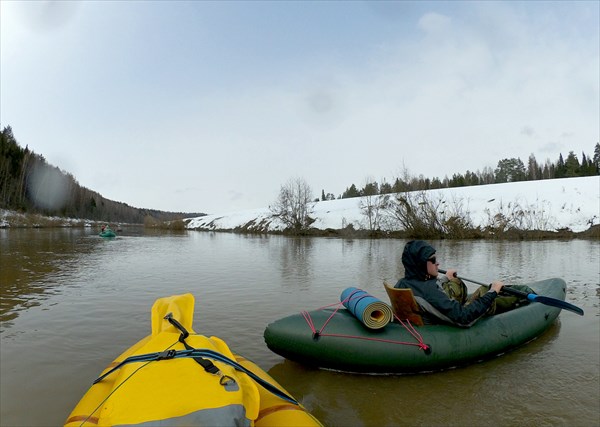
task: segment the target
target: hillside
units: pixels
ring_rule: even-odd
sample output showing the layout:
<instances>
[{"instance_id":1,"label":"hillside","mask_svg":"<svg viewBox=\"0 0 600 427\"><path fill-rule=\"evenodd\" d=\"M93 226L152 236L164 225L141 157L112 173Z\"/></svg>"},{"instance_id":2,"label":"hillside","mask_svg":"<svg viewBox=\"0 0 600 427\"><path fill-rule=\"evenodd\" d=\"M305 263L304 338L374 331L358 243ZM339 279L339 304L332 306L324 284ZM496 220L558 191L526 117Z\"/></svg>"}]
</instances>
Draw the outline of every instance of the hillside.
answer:
<instances>
[{"instance_id":1,"label":"hillside","mask_svg":"<svg viewBox=\"0 0 600 427\"><path fill-rule=\"evenodd\" d=\"M546 231L569 230L575 232L582 232L600 223L600 176L569 178L496 184L442 189L425 191L422 195L468 217L475 227L488 228L503 218L519 230L541 230ZM261 232L280 232L284 230L284 225L278 218L274 217L268 207L265 208L209 215L185 219L187 228L193 230L243 230ZM315 202L311 217L315 219L312 227L317 230L341 230L350 226L355 230L366 230L368 222L361 206L367 203L364 197ZM398 230L391 221L381 221L380 230L385 231Z\"/></svg>"},{"instance_id":2,"label":"hillside","mask_svg":"<svg viewBox=\"0 0 600 427\"><path fill-rule=\"evenodd\" d=\"M200 216L204 213L169 212L152 209L134 207L125 203L108 199L97 192L80 185L73 175L48 163L43 156L32 151L28 147L22 148L14 137L11 126L7 126L0 133L0 227L6 227L9 223L6 219L11 211L15 213L9 215L19 223L26 224L30 221L20 219L24 217L39 216L83 219L92 221L121 222L140 224L150 222L154 224L183 218L187 216Z\"/></svg>"}]
</instances>

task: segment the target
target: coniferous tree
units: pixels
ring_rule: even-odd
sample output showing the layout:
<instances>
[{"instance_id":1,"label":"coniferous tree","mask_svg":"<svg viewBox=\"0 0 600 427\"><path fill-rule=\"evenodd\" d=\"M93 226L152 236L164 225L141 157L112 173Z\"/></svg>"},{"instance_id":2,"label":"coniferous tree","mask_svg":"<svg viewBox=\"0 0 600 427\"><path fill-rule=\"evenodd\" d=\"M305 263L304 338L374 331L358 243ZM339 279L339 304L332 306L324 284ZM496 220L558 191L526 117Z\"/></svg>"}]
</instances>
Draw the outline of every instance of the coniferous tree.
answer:
<instances>
[{"instance_id":1,"label":"coniferous tree","mask_svg":"<svg viewBox=\"0 0 600 427\"><path fill-rule=\"evenodd\" d=\"M550 161L550 159L547 159L543 167L542 171L542 175L543 179L551 179L555 178L555 168L556 168L555 164Z\"/></svg>"},{"instance_id":2,"label":"coniferous tree","mask_svg":"<svg viewBox=\"0 0 600 427\"><path fill-rule=\"evenodd\" d=\"M495 171L496 182L500 183L505 182L512 182L521 181L525 179L526 174L524 165L520 158L512 158L508 159L504 159L498 162L498 166Z\"/></svg>"},{"instance_id":3,"label":"coniferous tree","mask_svg":"<svg viewBox=\"0 0 600 427\"><path fill-rule=\"evenodd\" d=\"M575 177L580 175L580 165L579 161L573 151L570 151L565 162L564 177Z\"/></svg>"},{"instance_id":4,"label":"coniferous tree","mask_svg":"<svg viewBox=\"0 0 600 427\"><path fill-rule=\"evenodd\" d=\"M554 176L556 178L564 178L566 175L566 168L562 153L559 153L559 158L556 164Z\"/></svg>"},{"instance_id":5,"label":"coniferous tree","mask_svg":"<svg viewBox=\"0 0 600 427\"><path fill-rule=\"evenodd\" d=\"M465 186L465 180L463 175L455 173L449 181L448 186L451 187L461 187Z\"/></svg>"},{"instance_id":6,"label":"coniferous tree","mask_svg":"<svg viewBox=\"0 0 600 427\"><path fill-rule=\"evenodd\" d=\"M342 195L342 198L350 198L359 197L360 195L359 191L358 190L354 184L353 184L348 188L346 189Z\"/></svg>"},{"instance_id":7,"label":"coniferous tree","mask_svg":"<svg viewBox=\"0 0 600 427\"><path fill-rule=\"evenodd\" d=\"M388 194L393 192L392 187L393 186L389 183L384 181L380 186L380 194Z\"/></svg>"},{"instance_id":8,"label":"coniferous tree","mask_svg":"<svg viewBox=\"0 0 600 427\"><path fill-rule=\"evenodd\" d=\"M595 175L595 169L593 165L593 163L590 157L586 156L584 152L582 152L582 159L580 169L580 176L591 176Z\"/></svg>"},{"instance_id":9,"label":"coniferous tree","mask_svg":"<svg viewBox=\"0 0 600 427\"><path fill-rule=\"evenodd\" d=\"M410 187L408 183L407 183L403 180L397 177L392 187L394 193L398 193L403 192L410 191Z\"/></svg>"},{"instance_id":10,"label":"coniferous tree","mask_svg":"<svg viewBox=\"0 0 600 427\"><path fill-rule=\"evenodd\" d=\"M468 170L467 170L464 176L465 185L468 186L478 185L480 184L479 180L479 176L475 173Z\"/></svg>"},{"instance_id":11,"label":"coniferous tree","mask_svg":"<svg viewBox=\"0 0 600 427\"><path fill-rule=\"evenodd\" d=\"M438 177L434 177L431 182L431 188L434 189L438 189L443 188L443 184L442 183Z\"/></svg>"},{"instance_id":12,"label":"coniferous tree","mask_svg":"<svg viewBox=\"0 0 600 427\"><path fill-rule=\"evenodd\" d=\"M586 169L587 173L585 174L588 176L592 176L600 174L598 172L597 174L596 168L593 162L593 160L591 156L588 155L586 156L587 160L587 165Z\"/></svg>"},{"instance_id":13,"label":"coniferous tree","mask_svg":"<svg viewBox=\"0 0 600 427\"><path fill-rule=\"evenodd\" d=\"M596 174L600 174L600 143L597 143L595 146L593 159L592 162L595 168Z\"/></svg>"},{"instance_id":14,"label":"coniferous tree","mask_svg":"<svg viewBox=\"0 0 600 427\"><path fill-rule=\"evenodd\" d=\"M370 182L372 183L367 183L363 188L360 193L361 196L370 196L379 194L379 187L377 182Z\"/></svg>"}]
</instances>

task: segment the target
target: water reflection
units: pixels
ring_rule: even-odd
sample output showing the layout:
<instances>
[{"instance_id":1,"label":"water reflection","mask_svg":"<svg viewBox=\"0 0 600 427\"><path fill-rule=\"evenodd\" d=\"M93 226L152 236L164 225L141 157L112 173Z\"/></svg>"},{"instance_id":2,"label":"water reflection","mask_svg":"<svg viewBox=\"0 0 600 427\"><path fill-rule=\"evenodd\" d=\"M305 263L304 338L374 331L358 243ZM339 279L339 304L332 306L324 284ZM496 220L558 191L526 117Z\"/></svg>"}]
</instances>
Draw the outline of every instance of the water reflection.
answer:
<instances>
[{"instance_id":1,"label":"water reflection","mask_svg":"<svg viewBox=\"0 0 600 427\"><path fill-rule=\"evenodd\" d=\"M12 231L5 229L0 230L0 321L2 325L1 333L10 325L10 321L15 319L20 311L36 306L53 294L57 292L64 283L62 279L66 271L77 267L82 260L87 259L87 255L93 250L94 240L89 238L89 232L83 229L71 228L45 230L35 229Z\"/></svg>"},{"instance_id":2,"label":"water reflection","mask_svg":"<svg viewBox=\"0 0 600 427\"><path fill-rule=\"evenodd\" d=\"M292 239L281 240L282 244L277 246L280 252L279 259L276 263L281 274L281 278L283 286L292 286L302 288L309 288L314 276L314 272L312 264L313 258L313 239L309 238L290 238Z\"/></svg>"}]
</instances>

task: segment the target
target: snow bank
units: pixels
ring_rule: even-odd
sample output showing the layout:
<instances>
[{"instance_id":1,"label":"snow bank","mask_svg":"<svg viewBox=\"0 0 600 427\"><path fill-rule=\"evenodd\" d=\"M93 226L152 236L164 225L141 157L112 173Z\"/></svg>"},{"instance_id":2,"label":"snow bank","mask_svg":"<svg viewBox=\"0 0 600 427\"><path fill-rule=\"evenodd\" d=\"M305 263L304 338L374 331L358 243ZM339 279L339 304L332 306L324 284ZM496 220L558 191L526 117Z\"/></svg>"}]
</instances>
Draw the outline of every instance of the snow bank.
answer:
<instances>
[{"instance_id":1,"label":"snow bank","mask_svg":"<svg viewBox=\"0 0 600 427\"><path fill-rule=\"evenodd\" d=\"M575 232L585 231L591 226L600 223L600 176L588 177L519 182L443 189L425 191L426 196L431 200L445 200L448 204L461 205L463 212L467 212L475 226L484 226L488 224L491 216L499 213L508 214L517 210L527 210L529 222L535 229L545 230L570 229ZM261 224L267 231L279 231L284 228L282 223L272 215L268 208L257 209L220 214L215 214L189 219L186 228L201 230L228 230ZM318 229L341 229L351 224L356 229L366 229L366 218L361 209L361 198L315 202L312 217L317 220L311 225Z\"/></svg>"}]
</instances>

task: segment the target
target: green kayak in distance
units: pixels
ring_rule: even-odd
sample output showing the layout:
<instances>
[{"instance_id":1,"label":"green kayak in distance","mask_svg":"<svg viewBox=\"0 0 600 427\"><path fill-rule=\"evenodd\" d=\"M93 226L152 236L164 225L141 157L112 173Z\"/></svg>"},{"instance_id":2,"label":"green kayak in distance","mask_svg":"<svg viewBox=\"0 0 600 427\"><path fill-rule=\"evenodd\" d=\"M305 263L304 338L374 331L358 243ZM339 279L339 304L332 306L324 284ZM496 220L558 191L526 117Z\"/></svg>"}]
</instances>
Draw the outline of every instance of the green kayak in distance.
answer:
<instances>
[{"instance_id":1,"label":"green kayak in distance","mask_svg":"<svg viewBox=\"0 0 600 427\"><path fill-rule=\"evenodd\" d=\"M109 229L105 229L105 230L100 232L99 235L101 237L107 238L111 238L116 237L116 234L113 230Z\"/></svg>"},{"instance_id":2,"label":"green kayak in distance","mask_svg":"<svg viewBox=\"0 0 600 427\"><path fill-rule=\"evenodd\" d=\"M480 319L470 329L447 325L426 325L413 328L417 335L408 328L395 321L380 329L369 329L345 308L337 310L331 308L295 314L270 323L264 331L264 339L270 350L286 358L309 366L358 373L416 373L437 371L465 365L493 357L533 340L549 328L557 318L562 309L536 302L531 303L508 312ZM562 279L554 278L527 284L538 294L564 301L566 294L566 283Z\"/></svg>"}]
</instances>

